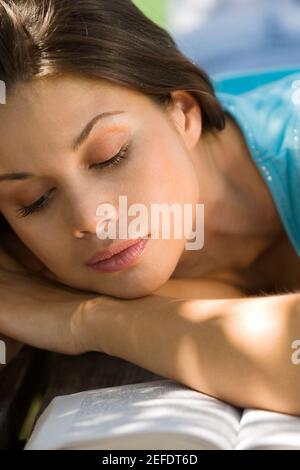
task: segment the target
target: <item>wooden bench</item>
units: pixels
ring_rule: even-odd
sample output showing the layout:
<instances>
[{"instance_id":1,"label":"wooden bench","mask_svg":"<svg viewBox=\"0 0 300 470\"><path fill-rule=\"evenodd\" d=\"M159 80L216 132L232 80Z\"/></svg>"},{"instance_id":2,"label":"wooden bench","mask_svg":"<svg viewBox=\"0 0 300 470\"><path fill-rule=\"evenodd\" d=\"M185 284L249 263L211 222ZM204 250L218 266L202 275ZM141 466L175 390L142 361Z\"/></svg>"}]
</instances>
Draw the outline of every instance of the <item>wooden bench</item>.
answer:
<instances>
[{"instance_id":1,"label":"wooden bench","mask_svg":"<svg viewBox=\"0 0 300 470\"><path fill-rule=\"evenodd\" d=\"M0 449L23 449L27 439L20 440L20 433L26 417L37 395L42 396L41 403L33 421L33 424L45 408L55 396L69 394L92 389L163 379L162 377L121 359L101 353L92 352L77 356L70 356L48 352L32 348L26 346L22 348L12 361L0 373L0 398L1 402L0 419Z\"/></svg>"},{"instance_id":2,"label":"wooden bench","mask_svg":"<svg viewBox=\"0 0 300 470\"><path fill-rule=\"evenodd\" d=\"M41 370L43 370L43 365L45 361L45 352L40 350L24 346L17 354L10 363L0 370L0 449L14 449L22 447L22 443L19 440L19 434L24 420L31 402L33 395L42 384L42 377Z\"/></svg>"}]
</instances>

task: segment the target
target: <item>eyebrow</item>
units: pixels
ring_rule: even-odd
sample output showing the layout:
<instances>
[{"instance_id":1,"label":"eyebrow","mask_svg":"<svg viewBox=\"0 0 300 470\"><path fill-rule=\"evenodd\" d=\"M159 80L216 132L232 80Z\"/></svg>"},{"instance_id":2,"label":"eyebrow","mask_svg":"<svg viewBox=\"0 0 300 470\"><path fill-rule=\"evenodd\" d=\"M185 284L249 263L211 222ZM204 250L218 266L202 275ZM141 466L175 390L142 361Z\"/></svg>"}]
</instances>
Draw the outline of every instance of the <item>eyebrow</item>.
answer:
<instances>
[{"instance_id":1,"label":"eyebrow","mask_svg":"<svg viewBox=\"0 0 300 470\"><path fill-rule=\"evenodd\" d=\"M124 113L121 109L116 111L104 112L97 115L86 125L77 138L76 138L71 146L71 151L76 151L88 138L92 130L95 126L97 122L106 118L110 117ZM35 176L34 174L26 172L15 172L13 173L8 173L0 175L0 181L9 181L24 180Z\"/></svg>"}]
</instances>

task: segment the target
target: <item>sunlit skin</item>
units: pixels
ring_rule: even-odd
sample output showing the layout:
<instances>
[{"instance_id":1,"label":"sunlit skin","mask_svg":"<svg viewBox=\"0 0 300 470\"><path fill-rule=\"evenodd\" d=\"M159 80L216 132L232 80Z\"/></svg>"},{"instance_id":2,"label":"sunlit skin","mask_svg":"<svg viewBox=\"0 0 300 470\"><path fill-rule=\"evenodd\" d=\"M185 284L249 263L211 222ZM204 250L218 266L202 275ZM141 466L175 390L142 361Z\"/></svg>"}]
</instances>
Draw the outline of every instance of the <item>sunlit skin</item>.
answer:
<instances>
[{"instance_id":1,"label":"sunlit skin","mask_svg":"<svg viewBox=\"0 0 300 470\"><path fill-rule=\"evenodd\" d=\"M212 135L202 132L201 108L188 92L178 91L172 93L173 102L165 111L143 94L103 80L64 75L59 78L46 78L18 84L8 96L6 105L0 107L0 175L12 172L28 172L36 175L20 181L0 181L0 210L14 231L33 255L29 262L38 269L45 267L45 275L72 287L122 298L133 298L146 295L159 290L169 279L200 277L246 269L260 253L267 249L281 232L282 228L269 193L250 157L242 135L233 121L228 120L225 130ZM100 240L96 233L97 221L96 210L100 203L110 202L118 213L119 195L127 195L128 204L141 203L150 209L151 203L205 204L205 246L199 251L185 251L185 239L149 240L145 252L134 266L114 273L99 273L85 266L86 261L97 252L107 248L114 240ZM85 142L79 148L71 149L72 143L87 123L99 113L123 111L98 122ZM18 211L21 206L28 206L53 189L49 197L49 206L23 218ZM108 160L118 153L125 145L129 145L126 157L116 166L109 168L95 168L90 166Z\"/></svg>"}]
</instances>

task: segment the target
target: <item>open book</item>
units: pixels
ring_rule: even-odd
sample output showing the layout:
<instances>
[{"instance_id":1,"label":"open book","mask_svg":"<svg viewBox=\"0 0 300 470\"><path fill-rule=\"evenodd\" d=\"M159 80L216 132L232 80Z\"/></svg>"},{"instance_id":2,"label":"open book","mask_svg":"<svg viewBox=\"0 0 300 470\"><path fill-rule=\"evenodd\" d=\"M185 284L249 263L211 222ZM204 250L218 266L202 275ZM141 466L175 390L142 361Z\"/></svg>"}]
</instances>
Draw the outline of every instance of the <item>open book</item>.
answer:
<instances>
[{"instance_id":1,"label":"open book","mask_svg":"<svg viewBox=\"0 0 300 470\"><path fill-rule=\"evenodd\" d=\"M242 410L169 379L160 380L112 387L55 397L40 416L26 445L24 450L47 449L100 449L111 450L115 449L148 450L162 449L167 450L188 450L192 449L207 450L285 449L300 449L300 417L273 412L251 409Z\"/></svg>"}]
</instances>

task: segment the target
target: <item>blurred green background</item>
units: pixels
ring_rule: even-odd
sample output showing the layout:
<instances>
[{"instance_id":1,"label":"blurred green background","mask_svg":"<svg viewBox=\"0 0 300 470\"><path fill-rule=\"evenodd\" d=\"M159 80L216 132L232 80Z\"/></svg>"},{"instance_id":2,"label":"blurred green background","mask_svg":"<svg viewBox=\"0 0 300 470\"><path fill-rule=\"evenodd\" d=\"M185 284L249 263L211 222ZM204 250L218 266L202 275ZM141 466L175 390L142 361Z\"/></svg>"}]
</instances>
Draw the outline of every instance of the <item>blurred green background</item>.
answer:
<instances>
[{"instance_id":1,"label":"blurred green background","mask_svg":"<svg viewBox=\"0 0 300 470\"><path fill-rule=\"evenodd\" d=\"M145 14L159 25L164 27L166 24L166 1L168 0L133 0L133 4L134 2L144 13Z\"/></svg>"}]
</instances>

